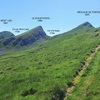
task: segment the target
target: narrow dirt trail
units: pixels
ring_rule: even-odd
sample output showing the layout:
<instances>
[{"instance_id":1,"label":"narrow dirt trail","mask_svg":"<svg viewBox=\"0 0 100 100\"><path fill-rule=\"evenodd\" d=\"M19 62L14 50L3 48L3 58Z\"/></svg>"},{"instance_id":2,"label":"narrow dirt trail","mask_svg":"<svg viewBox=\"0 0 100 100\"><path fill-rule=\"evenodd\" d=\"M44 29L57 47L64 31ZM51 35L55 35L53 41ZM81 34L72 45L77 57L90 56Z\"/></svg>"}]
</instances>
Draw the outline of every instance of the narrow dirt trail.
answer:
<instances>
[{"instance_id":1,"label":"narrow dirt trail","mask_svg":"<svg viewBox=\"0 0 100 100\"><path fill-rule=\"evenodd\" d=\"M85 60L85 63L84 61L78 71L74 77L73 81L69 84L68 85L67 89L66 87L66 92L64 100L67 100L67 97L72 94L74 88L76 84L78 84L81 78L84 73L84 70L87 68L94 57L96 53L97 53L100 48L100 45L99 45L94 49L96 50L92 51L88 58Z\"/></svg>"}]
</instances>

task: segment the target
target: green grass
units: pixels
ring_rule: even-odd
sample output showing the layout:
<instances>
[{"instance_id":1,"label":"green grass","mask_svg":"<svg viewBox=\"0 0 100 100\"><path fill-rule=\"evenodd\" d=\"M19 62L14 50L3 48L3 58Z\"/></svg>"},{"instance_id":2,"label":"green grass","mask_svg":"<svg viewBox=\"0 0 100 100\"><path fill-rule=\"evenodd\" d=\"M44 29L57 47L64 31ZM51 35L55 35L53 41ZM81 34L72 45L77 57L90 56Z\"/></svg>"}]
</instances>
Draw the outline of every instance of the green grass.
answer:
<instances>
[{"instance_id":1,"label":"green grass","mask_svg":"<svg viewBox=\"0 0 100 100\"><path fill-rule=\"evenodd\" d=\"M96 55L95 57L88 68L84 73L79 83L80 84L77 84L71 96L69 96L67 100L100 100L100 71L99 73L100 69L100 50Z\"/></svg>"},{"instance_id":2,"label":"green grass","mask_svg":"<svg viewBox=\"0 0 100 100\"><path fill-rule=\"evenodd\" d=\"M16 52L11 52L0 55L0 100L57 100L57 98L63 98L67 84L71 82L73 80L74 76L73 76L78 69L81 65L81 61L82 63L88 56L91 52L100 42L100 35L98 36L94 36L98 33L94 32L95 29L90 30L87 28L82 29L84 30L79 31L79 33L77 29L68 33L51 38L49 41L37 47L30 49L22 51ZM77 34L74 34L74 32L77 32ZM86 32L87 29L90 31Z\"/></svg>"}]
</instances>

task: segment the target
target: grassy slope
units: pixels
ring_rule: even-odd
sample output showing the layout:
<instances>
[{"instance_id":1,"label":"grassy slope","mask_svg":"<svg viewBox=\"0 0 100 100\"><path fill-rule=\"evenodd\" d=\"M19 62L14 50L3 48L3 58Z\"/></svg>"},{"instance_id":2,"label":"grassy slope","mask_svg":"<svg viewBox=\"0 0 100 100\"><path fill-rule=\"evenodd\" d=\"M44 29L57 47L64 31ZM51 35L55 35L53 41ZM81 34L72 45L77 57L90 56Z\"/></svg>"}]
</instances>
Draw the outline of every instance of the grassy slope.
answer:
<instances>
[{"instance_id":1,"label":"grassy slope","mask_svg":"<svg viewBox=\"0 0 100 100\"><path fill-rule=\"evenodd\" d=\"M96 55L95 57L88 68L85 72L79 84L77 84L71 96L68 97L68 100L100 100L100 71L99 73L100 69L100 50Z\"/></svg>"},{"instance_id":2,"label":"grassy slope","mask_svg":"<svg viewBox=\"0 0 100 100\"><path fill-rule=\"evenodd\" d=\"M75 31L77 32L73 31L73 34L67 34L69 33L52 38L50 41L33 49L28 50L28 51L12 53L1 55L0 60L0 99L3 100L52 100L50 99L56 100L57 98L57 94L63 95L64 90L68 83L72 81L74 77L73 76L80 66L82 61L90 54L91 50L93 50L100 42L100 35L98 36L94 36L98 33L93 31L95 30L93 29L87 32L85 31L89 28L86 28L79 32L79 34L77 30ZM78 34L74 35L74 33L77 33ZM25 95L27 96L23 96L23 94ZM35 95L30 95L33 94Z\"/></svg>"}]
</instances>

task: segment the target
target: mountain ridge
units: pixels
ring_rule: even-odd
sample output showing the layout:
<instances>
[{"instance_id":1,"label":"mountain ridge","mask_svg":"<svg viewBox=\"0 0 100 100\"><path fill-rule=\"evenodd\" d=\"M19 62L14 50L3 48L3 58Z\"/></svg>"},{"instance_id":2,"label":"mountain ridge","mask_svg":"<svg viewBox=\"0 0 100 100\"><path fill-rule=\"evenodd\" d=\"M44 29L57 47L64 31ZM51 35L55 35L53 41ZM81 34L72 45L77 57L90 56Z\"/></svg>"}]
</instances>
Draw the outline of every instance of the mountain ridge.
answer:
<instances>
[{"instance_id":1,"label":"mountain ridge","mask_svg":"<svg viewBox=\"0 0 100 100\"><path fill-rule=\"evenodd\" d=\"M43 26L39 26L37 27L32 29L28 31L16 36L10 37L7 38L2 41L1 40L1 44L5 45L3 46L12 47L17 47L15 46L19 47L17 46L21 47L31 45L35 42L39 40L42 40L40 41L44 40L43 41L46 40L48 37L44 31L42 27Z\"/></svg>"},{"instance_id":2,"label":"mountain ridge","mask_svg":"<svg viewBox=\"0 0 100 100\"><path fill-rule=\"evenodd\" d=\"M91 25L88 21L86 22L85 22L79 25L71 30L61 34L51 37L47 36L47 35L44 31L42 27L43 26L38 26L32 29L30 29L30 30L16 36L11 37L3 40L3 41L0 42L0 46L1 48L4 47L10 47L8 48L16 47L18 48L26 46L31 46L31 45L36 43L37 42L39 43L37 44L44 42L46 39L46 41L50 39L50 40L57 37L68 35L73 35L73 34L75 35L84 33L84 34L93 32L94 30L96 34L97 33L98 33L100 29L98 28L93 27L93 25ZM95 35L98 36L98 34Z\"/></svg>"},{"instance_id":3,"label":"mountain ridge","mask_svg":"<svg viewBox=\"0 0 100 100\"><path fill-rule=\"evenodd\" d=\"M16 35L14 35L14 34L9 31L4 31L0 32L0 39L8 38Z\"/></svg>"},{"instance_id":4,"label":"mountain ridge","mask_svg":"<svg viewBox=\"0 0 100 100\"><path fill-rule=\"evenodd\" d=\"M93 28L95 27L90 23L88 21L83 23L82 22L81 26L89 26Z\"/></svg>"}]
</instances>

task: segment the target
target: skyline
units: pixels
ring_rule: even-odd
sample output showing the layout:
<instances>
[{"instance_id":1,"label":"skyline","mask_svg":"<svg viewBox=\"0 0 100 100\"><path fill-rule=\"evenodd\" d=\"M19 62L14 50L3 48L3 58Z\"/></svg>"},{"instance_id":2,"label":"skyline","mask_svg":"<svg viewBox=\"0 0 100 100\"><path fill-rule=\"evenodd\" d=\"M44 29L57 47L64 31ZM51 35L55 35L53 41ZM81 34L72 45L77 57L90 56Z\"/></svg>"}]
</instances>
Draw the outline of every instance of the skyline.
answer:
<instances>
[{"instance_id":1,"label":"skyline","mask_svg":"<svg viewBox=\"0 0 100 100\"><path fill-rule=\"evenodd\" d=\"M100 12L100 7L99 5L100 1L98 0L85 0L83 1L77 0L77 2L74 0L66 1L68 0L58 0L60 1L55 0L51 1L52 0L42 0L38 1L34 0L27 1L21 0L7 0L9 1L4 0L0 0L0 14L1 12L0 19L0 32L3 31L10 31L16 35L20 34L26 31L24 30L26 29L30 29L34 28L38 26L42 26L44 30L48 35L53 35L47 30L60 30L57 32L55 32L55 36L57 34L66 32L74 28L83 23L88 21L89 22L95 27L100 27L100 23L99 25L100 19L99 20L100 16L99 10ZM24 29L22 30L18 33L13 30L15 28L20 28ZM90 15L86 15L81 11L87 11L91 12ZM4 20L8 20L8 24L5 24L1 21ZM42 21L40 18L40 21L38 20L41 16L42 17ZM77 13L80 11L82 13ZM96 10L97 12L96 14L95 12ZM94 11L94 14L93 12Z\"/></svg>"}]
</instances>

